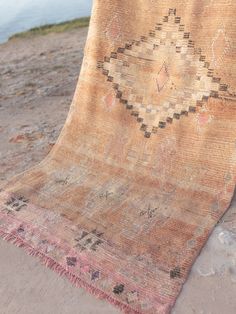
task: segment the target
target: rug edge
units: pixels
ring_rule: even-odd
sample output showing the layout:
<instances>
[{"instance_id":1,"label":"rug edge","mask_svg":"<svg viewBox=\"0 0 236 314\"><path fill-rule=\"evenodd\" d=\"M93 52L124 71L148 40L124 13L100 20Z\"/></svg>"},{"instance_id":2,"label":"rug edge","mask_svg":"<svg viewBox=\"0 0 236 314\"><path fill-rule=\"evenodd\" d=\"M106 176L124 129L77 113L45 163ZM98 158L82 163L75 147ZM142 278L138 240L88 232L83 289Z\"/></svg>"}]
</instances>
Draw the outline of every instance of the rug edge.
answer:
<instances>
[{"instance_id":1,"label":"rug edge","mask_svg":"<svg viewBox=\"0 0 236 314\"><path fill-rule=\"evenodd\" d=\"M33 247L21 238L16 236L13 232L8 233L0 229L0 236L3 240L16 246L17 247L21 248L30 256L36 257L41 263L43 265L50 269L59 275L60 277L65 278L70 281L71 284L77 288L81 288L85 290L89 293L94 296L98 299L107 301L108 302L125 313L130 314L143 314L140 312L136 311L127 305L113 298L103 291L89 284L78 276L74 274L46 254L41 252Z\"/></svg>"}]
</instances>

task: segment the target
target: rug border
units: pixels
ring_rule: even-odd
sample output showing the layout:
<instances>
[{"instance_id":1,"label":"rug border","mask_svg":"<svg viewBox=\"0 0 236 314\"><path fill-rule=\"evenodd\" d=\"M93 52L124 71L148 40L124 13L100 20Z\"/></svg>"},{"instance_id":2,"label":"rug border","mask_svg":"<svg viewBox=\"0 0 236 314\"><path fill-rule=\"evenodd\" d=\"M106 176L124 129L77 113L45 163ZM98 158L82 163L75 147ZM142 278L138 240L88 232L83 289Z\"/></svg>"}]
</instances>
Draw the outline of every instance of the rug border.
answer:
<instances>
[{"instance_id":1,"label":"rug border","mask_svg":"<svg viewBox=\"0 0 236 314\"><path fill-rule=\"evenodd\" d=\"M76 288L83 288L89 293L94 296L98 299L107 301L111 304L125 313L130 314L142 314L142 312L137 311L133 309L129 306L115 299L100 289L89 284L78 276L71 272L46 254L36 249L12 232L8 233L4 231L0 227L0 236L3 240L16 246L17 247L21 248L30 256L36 257L41 263L43 265L55 272L61 277L68 279Z\"/></svg>"}]
</instances>

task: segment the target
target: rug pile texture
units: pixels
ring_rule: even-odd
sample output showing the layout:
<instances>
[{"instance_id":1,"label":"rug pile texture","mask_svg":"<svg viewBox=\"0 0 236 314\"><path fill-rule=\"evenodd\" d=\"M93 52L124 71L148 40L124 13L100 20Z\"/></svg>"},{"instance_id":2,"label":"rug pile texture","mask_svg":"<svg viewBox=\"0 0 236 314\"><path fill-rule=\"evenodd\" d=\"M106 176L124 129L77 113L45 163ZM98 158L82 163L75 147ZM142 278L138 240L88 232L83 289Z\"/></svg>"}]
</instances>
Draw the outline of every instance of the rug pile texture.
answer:
<instances>
[{"instance_id":1,"label":"rug pile texture","mask_svg":"<svg viewBox=\"0 0 236 314\"><path fill-rule=\"evenodd\" d=\"M39 165L9 180L0 188L0 235L5 239L21 247L61 275L67 276L71 282L116 305L126 313L142 313L149 314L170 312L195 260L214 227L230 205L236 183L236 19L236 4L234 0L168 0L164 1L146 0L95 0L81 73L69 114L60 137L50 153Z\"/></svg>"}]
</instances>

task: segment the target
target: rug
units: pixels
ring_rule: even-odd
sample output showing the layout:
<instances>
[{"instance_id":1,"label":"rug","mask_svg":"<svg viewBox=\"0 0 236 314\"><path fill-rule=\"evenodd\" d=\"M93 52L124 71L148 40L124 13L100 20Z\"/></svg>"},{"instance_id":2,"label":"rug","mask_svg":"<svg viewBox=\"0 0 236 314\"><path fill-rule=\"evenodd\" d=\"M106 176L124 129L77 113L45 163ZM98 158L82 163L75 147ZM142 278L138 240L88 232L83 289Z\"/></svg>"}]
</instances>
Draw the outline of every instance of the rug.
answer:
<instances>
[{"instance_id":1,"label":"rug","mask_svg":"<svg viewBox=\"0 0 236 314\"><path fill-rule=\"evenodd\" d=\"M5 239L26 250L30 255L38 257L46 266L67 277L72 283L117 306L126 313L170 313L187 277L192 265L215 226L229 206L234 192L236 177L236 87L235 43L236 25L235 21L236 5L230 0L170 0L164 1L142 0L133 1L117 0L94 0L91 20L82 68L68 117L59 139L47 157L38 165L4 183L0 190L0 235Z\"/></svg>"}]
</instances>

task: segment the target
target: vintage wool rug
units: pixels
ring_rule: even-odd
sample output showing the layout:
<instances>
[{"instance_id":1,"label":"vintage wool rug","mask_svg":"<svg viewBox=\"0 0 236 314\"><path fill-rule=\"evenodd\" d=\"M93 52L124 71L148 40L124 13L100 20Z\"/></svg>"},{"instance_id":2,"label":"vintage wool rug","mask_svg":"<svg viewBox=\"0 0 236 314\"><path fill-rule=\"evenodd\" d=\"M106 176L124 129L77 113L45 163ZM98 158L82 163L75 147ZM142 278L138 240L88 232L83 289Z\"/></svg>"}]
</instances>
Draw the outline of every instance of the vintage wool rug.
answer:
<instances>
[{"instance_id":1,"label":"vintage wool rug","mask_svg":"<svg viewBox=\"0 0 236 314\"><path fill-rule=\"evenodd\" d=\"M214 227L229 206L234 191L236 175L236 24L236 4L234 0L95 0L81 74L67 121L57 143L49 155L37 166L5 183L0 189L0 233L3 238L25 249L31 254L38 257L49 267L66 276L74 283L111 302L127 313L169 313L189 273L191 266Z\"/></svg>"}]
</instances>

